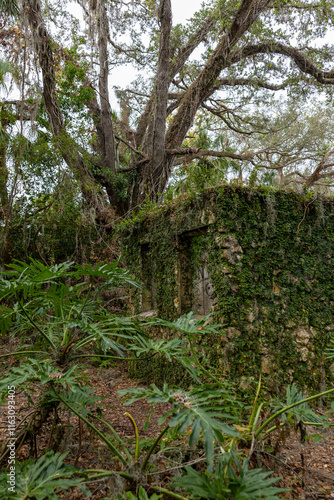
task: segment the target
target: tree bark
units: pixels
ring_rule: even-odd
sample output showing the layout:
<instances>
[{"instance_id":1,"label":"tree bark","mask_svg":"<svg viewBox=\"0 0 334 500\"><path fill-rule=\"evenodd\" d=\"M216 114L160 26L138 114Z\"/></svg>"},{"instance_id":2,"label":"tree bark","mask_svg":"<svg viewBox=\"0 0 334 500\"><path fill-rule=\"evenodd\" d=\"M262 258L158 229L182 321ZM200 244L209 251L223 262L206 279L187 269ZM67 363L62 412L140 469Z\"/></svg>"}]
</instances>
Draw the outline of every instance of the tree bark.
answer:
<instances>
[{"instance_id":1,"label":"tree bark","mask_svg":"<svg viewBox=\"0 0 334 500\"><path fill-rule=\"evenodd\" d=\"M266 42L261 44L249 45L239 50L232 54L228 64L234 64L246 58L259 54L280 54L288 57L295 62L296 66L304 73L312 76L320 83L334 85L334 70L325 71L316 66L308 56L301 51L293 47L277 42Z\"/></svg>"},{"instance_id":2,"label":"tree bark","mask_svg":"<svg viewBox=\"0 0 334 500\"><path fill-rule=\"evenodd\" d=\"M191 36L186 44L181 47L174 61L170 61L169 70L169 78L170 83L182 68L192 53L205 38L214 24L214 18L210 16L206 19L201 27L195 34ZM151 115L151 111L153 104L153 99L151 96L146 104L145 109L139 120L135 136L136 147L141 146L149 123L149 119Z\"/></svg>"},{"instance_id":3,"label":"tree bark","mask_svg":"<svg viewBox=\"0 0 334 500\"><path fill-rule=\"evenodd\" d=\"M159 53L158 66L153 94L154 102L152 107L151 128L148 139L149 139L148 149L151 160L143 171L140 189L142 191L151 198L151 194L155 195L159 190L159 181L160 177L159 172L163 169L163 165L166 157L165 144L166 121L167 115L168 91L170 82L169 77L170 43L170 36L172 24L171 0L161 0L159 8L159 20L161 28L159 44Z\"/></svg>"},{"instance_id":4,"label":"tree bark","mask_svg":"<svg viewBox=\"0 0 334 500\"><path fill-rule=\"evenodd\" d=\"M9 236L10 207L7 183L9 174L8 173L6 158L7 144L6 140L3 138L1 138L0 147L0 221L2 221L0 233L0 269L2 268L3 264L7 264L9 261L8 251L9 247L8 234Z\"/></svg>"},{"instance_id":5,"label":"tree bark","mask_svg":"<svg viewBox=\"0 0 334 500\"><path fill-rule=\"evenodd\" d=\"M46 29L44 21L41 13L41 5L40 0L23 0L23 14L24 18L31 30L36 53L37 53L43 77L43 98L52 131L64 160L71 170L75 177L81 189L83 195L89 207L94 210L99 219L99 214L105 211L105 202L101 187L102 183L98 183L92 174L84 158L80 153L80 147L70 138L66 132L63 118L56 94L56 90L55 65L50 36ZM109 123L110 115L107 105L104 102L104 113L99 113L101 120L100 134L104 133L103 137L103 141L105 148L110 148L111 143L105 140L105 134L109 132L109 129L104 130L103 123ZM106 97L106 80L108 76L108 68L102 68L100 80L100 88L103 97ZM105 46L104 41L101 41L101 59L105 57ZM104 160L106 160L109 150L105 149ZM92 160L91 155L87 155ZM97 168L102 166L97 164ZM98 112L98 106L95 111Z\"/></svg>"},{"instance_id":6,"label":"tree bark","mask_svg":"<svg viewBox=\"0 0 334 500\"><path fill-rule=\"evenodd\" d=\"M113 126L109 97L108 84L109 69L107 43L108 39L108 20L105 5L105 0L98 0L98 20L97 24L98 28L99 64L100 64L99 85L99 90L101 106L101 125L104 133L103 137L102 162L103 166L109 170L112 174L116 172L115 159L115 152Z\"/></svg>"}]
</instances>

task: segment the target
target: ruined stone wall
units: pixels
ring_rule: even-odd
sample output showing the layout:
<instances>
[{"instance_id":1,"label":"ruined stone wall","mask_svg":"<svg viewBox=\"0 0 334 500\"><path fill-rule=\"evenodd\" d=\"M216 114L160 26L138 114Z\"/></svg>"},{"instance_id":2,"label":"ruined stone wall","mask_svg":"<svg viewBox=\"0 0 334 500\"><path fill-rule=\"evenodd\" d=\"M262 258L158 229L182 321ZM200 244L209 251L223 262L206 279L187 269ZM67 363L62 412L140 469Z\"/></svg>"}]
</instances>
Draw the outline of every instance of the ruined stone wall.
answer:
<instances>
[{"instance_id":1,"label":"ruined stone wall","mask_svg":"<svg viewBox=\"0 0 334 500\"><path fill-rule=\"evenodd\" d=\"M332 377L331 365L325 351L334 328L333 308L334 302L333 260L334 252L334 206L332 201L311 195L299 196L293 193L270 190L252 190L240 187L225 186L194 196L182 198L168 205L160 207L147 214L142 214L120 228L120 235L127 264L144 284L142 295L134 299L133 307L137 312L154 309L162 317L171 318L192 310L199 315L213 312L213 322L220 325L218 334L205 339L205 347L211 361L224 375L240 381L241 385L247 385L250 378L256 379L261 371L270 390L278 390L286 383L296 381L301 386L323 390L328 379Z\"/></svg>"}]
</instances>

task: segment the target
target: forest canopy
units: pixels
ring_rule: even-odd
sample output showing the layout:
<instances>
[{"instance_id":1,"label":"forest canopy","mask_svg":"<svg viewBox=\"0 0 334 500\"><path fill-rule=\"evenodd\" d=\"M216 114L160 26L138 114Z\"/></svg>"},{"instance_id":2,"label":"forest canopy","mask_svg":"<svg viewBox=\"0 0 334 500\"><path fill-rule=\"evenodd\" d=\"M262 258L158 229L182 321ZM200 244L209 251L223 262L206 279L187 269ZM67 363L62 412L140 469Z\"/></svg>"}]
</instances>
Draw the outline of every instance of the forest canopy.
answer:
<instances>
[{"instance_id":1,"label":"forest canopy","mask_svg":"<svg viewBox=\"0 0 334 500\"><path fill-rule=\"evenodd\" d=\"M53 194L65 180L100 223L126 216L147 202L160 202L179 193L234 179L254 185L259 182L279 187L310 188L331 192L334 161L333 123L332 119L334 72L333 66L334 14L332 1L236 0L205 2L187 23L173 25L171 0L137 0L126 1L80 0L76 2L27 0L18 3L4 0L1 4L1 144L0 187L1 213L5 219L13 199L24 196L23 204ZM139 72L131 85L120 89L117 71L124 71L125 64ZM116 92L120 111L113 109L112 91Z\"/></svg>"}]
</instances>

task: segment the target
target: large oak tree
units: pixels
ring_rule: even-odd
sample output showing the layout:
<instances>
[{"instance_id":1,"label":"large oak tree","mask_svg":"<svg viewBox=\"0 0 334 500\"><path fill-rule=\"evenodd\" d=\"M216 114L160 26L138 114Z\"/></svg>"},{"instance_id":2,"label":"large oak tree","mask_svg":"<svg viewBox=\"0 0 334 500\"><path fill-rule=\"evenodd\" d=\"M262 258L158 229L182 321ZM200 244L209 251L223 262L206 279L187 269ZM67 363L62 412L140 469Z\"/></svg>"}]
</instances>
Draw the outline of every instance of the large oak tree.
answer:
<instances>
[{"instance_id":1,"label":"large oak tree","mask_svg":"<svg viewBox=\"0 0 334 500\"><path fill-rule=\"evenodd\" d=\"M331 87L334 83L334 71L331 67L333 45L326 44L322 46L311 40L323 35L327 29L333 28L334 14L330 1L244 0L219 0L212 6L203 8L194 19L190 27L172 26L171 0L131 2L131 17L122 17L122 3L99 0L78 0L88 24L88 47L85 55L77 53L60 44L47 27L40 0L22 0L22 20L32 41L42 77L42 97L55 144L77 181L86 201L99 218L103 218L109 206L116 216L122 216L139 207L147 200L160 201L175 164L207 156L229 158L246 162L261 163L266 147L260 150L232 151L228 148L217 150L187 147L185 140L200 109L222 119L233 128L231 109L222 101L220 92L225 88L251 89L253 97L264 90L275 92L290 87L297 95L309 88ZM70 115L61 98L60 82L69 67L80 73L82 104L86 107L92 126L86 133L91 139L79 142L72 133ZM148 78L144 91L137 86L118 92L122 110L122 117L117 117L111 108L109 90L111 81L110 72L119 63L130 61L152 72L153 78ZM305 185L311 185L324 175L331 175L329 158L333 151L326 151L305 180ZM120 28L120 20L129 24L129 40L135 32L132 43L114 41L113 33ZM150 41L148 50L136 43L136 29L144 29L146 21ZM200 45L202 49L201 61L192 59L194 52ZM114 14L119 6L120 17Z\"/></svg>"}]
</instances>

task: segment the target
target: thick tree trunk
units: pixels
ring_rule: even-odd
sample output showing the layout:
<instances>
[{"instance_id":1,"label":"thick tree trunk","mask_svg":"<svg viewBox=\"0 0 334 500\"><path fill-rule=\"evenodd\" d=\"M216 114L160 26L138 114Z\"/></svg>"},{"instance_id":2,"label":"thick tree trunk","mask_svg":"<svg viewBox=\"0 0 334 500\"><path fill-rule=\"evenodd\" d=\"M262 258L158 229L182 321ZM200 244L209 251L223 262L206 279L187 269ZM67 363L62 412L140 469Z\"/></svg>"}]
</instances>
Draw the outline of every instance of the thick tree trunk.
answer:
<instances>
[{"instance_id":1,"label":"thick tree trunk","mask_svg":"<svg viewBox=\"0 0 334 500\"><path fill-rule=\"evenodd\" d=\"M159 151L152 149L150 155L152 159L150 163L146 165L142 183L142 188L138 191L135 205L140 205L149 193L151 201L159 201L166 186L172 170L175 156L167 154L166 150L180 147L188 131L192 126L195 115L202 104L215 89L216 82L222 70L227 64L229 55L242 36L257 19L260 14L268 4L270 0L244 0L241 5L230 28L225 34L197 79L188 89L182 98L176 114L167 132L164 146L165 152L163 158ZM179 71L179 64L172 68L173 72ZM143 123L139 121L141 137L143 128ZM150 183L150 193L147 192L147 179ZM163 53L163 48L161 44L159 55ZM184 63L182 54L180 64ZM149 112L146 108L146 117ZM207 21L209 27L211 21ZM145 113L141 119L145 119ZM167 106L167 101L163 103ZM169 82L171 76L169 73ZM158 70L157 79L159 74Z\"/></svg>"},{"instance_id":2,"label":"thick tree trunk","mask_svg":"<svg viewBox=\"0 0 334 500\"><path fill-rule=\"evenodd\" d=\"M8 195L7 185L8 179L8 171L6 161L7 142L4 139L0 141L0 206L1 214L5 214L7 209L9 196ZM2 219L1 215L0 216Z\"/></svg>"},{"instance_id":3,"label":"thick tree trunk","mask_svg":"<svg viewBox=\"0 0 334 500\"><path fill-rule=\"evenodd\" d=\"M166 158L165 145L165 140L168 98L168 91L170 83L169 74L170 48L170 36L172 24L171 0L161 0L159 8L159 19L161 30L160 34L158 66L153 94L153 105L151 108L151 117L148 138L148 154L151 159L150 163L146 165L142 172L141 184L139 190L141 192L145 192L145 196L154 197L160 189L159 182L160 177L159 172L163 170Z\"/></svg>"},{"instance_id":4,"label":"thick tree trunk","mask_svg":"<svg viewBox=\"0 0 334 500\"><path fill-rule=\"evenodd\" d=\"M86 161L80 152L80 147L66 134L62 113L58 101L56 93L55 65L50 36L46 29L41 12L41 5L40 0L23 0L23 14L24 20L30 28L43 77L43 98L52 131L61 154L74 175L81 189L83 195L89 207L94 210L98 219L102 216L106 209L105 199L101 190L101 186L90 171ZM113 147L113 142L108 139L113 130L107 127L110 125L110 116L109 101L104 101L108 96L107 84L108 72L108 67L101 68L100 83L101 100L103 104L102 114L97 105L97 113L101 120L100 130L103 134L103 144L104 148L100 155L104 161L108 161L107 168L114 164ZM100 42L100 58L106 62L106 39ZM105 30L105 15L104 20L100 25L101 31ZM101 3L101 10L102 16L104 7ZM102 166L96 164L97 168Z\"/></svg>"},{"instance_id":5,"label":"thick tree trunk","mask_svg":"<svg viewBox=\"0 0 334 500\"><path fill-rule=\"evenodd\" d=\"M114 138L113 127L109 97L108 84L109 69L107 43L108 39L108 20L105 5L105 0L98 0L98 20L97 24L98 28L99 64L100 64L99 86L99 90L101 106L101 125L103 129L104 136L103 138L102 161L103 166L109 170L112 174L116 172Z\"/></svg>"},{"instance_id":6,"label":"thick tree trunk","mask_svg":"<svg viewBox=\"0 0 334 500\"><path fill-rule=\"evenodd\" d=\"M205 38L215 22L214 18L209 16L197 32L193 34L185 45L181 47L176 57L173 61L169 61L169 82L171 82L182 68L192 53ZM152 108L154 104L154 98L150 97L146 104L145 109L139 119L137 129L135 133L135 146L137 147L143 146L146 132L149 125L150 118L152 115Z\"/></svg>"},{"instance_id":7,"label":"thick tree trunk","mask_svg":"<svg viewBox=\"0 0 334 500\"><path fill-rule=\"evenodd\" d=\"M8 239L9 235L10 207L10 203L9 199L7 181L8 183L8 172L6 160L7 143L4 139L0 143L0 219L2 227L0 231L0 269L5 264L9 264L9 256L8 251L9 247L9 243Z\"/></svg>"}]
</instances>

